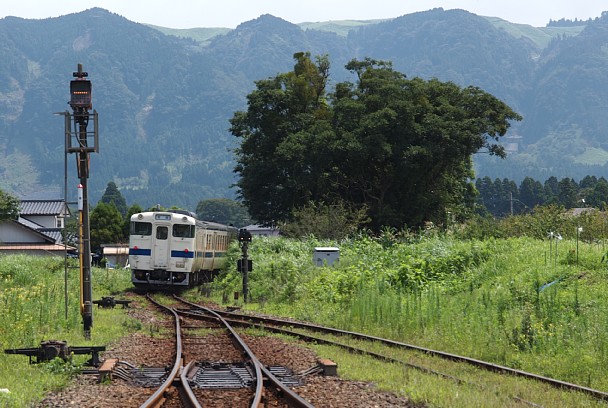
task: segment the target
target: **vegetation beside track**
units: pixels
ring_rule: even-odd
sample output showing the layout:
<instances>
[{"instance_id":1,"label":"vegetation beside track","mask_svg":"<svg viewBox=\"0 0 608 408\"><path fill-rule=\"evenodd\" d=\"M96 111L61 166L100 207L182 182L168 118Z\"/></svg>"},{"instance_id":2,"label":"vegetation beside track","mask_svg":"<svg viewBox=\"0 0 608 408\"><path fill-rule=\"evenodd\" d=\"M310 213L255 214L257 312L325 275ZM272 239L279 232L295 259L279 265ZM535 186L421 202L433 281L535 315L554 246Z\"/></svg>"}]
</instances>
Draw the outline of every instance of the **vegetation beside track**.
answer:
<instances>
[{"instance_id":1,"label":"vegetation beside track","mask_svg":"<svg viewBox=\"0 0 608 408\"><path fill-rule=\"evenodd\" d=\"M249 278L251 301L246 308L293 317L472 357L605 391L608 387L605 371L608 361L608 273L603 223L592 219L570 219L566 225L547 226L536 217L511 219L503 228L481 222L477 223L474 231L459 227L446 233L432 228L416 233L387 230L375 237L363 234L340 241L255 237L248 249L254 266ZM96 309L91 341L84 340L79 309L78 268L69 269L67 320L65 314L63 260L20 256L2 256L0 260L0 344L3 348L37 347L42 340L67 340L70 345L105 345L127 332L143 328L140 323L128 318L121 309ZM74 356L74 367L64 364L28 365L28 357L0 354L0 389L7 388L11 393L0 392L0 406L20 407L42 398L44 392L63 386L87 356ZM242 305L242 295L235 302L233 293L241 290L242 280L235 267L240 251L236 242L231 249L230 267L210 287L212 298L221 303ZM116 294L131 287L128 271L93 268L94 298ZM316 246L336 246L340 248L340 263L332 267L315 267L311 259ZM441 400L441 389L424 395L410 387L391 388L391 381L385 381L386 387L414 398L418 402L453 406L454 399ZM363 377L361 372L342 363L341 376L383 383L376 377ZM562 232L563 240L545 238L546 231ZM190 296L202 300L198 291L191 291ZM379 369L379 374L392 375L388 369ZM556 214L544 212L546 220Z\"/></svg>"},{"instance_id":2,"label":"vegetation beside track","mask_svg":"<svg viewBox=\"0 0 608 408\"><path fill-rule=\"evenodd\" d=\"M38 347L43 340L66 340L69 346L96 346L105 345L129 332L141 327L137 322L132 320L120 309L95 309L91 340L84 340L82 321L79 309L79 273L76 263L71 262L68 274L68 306L66 319L64 259L12 255L0 257L0 348L0 389L5 389L9 392L0 392L0 407L24 407L42 399L45 393L51 390L62 388L90 356L84 355L74 356L70 365L59 361L53 361L39 365L30 365L28 356L3 354L5 349ZM93 293L95 298L117 294L131 286L129 272L122 270L110 270L93 268Z\"/></svg>"},{"instance_id":3,"label":"vegetation beside track","mask_svg":"<svg viewBox=\"0 0 608 408\"><path fill-rule=\"evenodd\" d=\"M605 368L608 363L608 271L605 261L606 248L602 240L568 238L562 240L521 237L478 240L456 238L452 235L427 231L420 234L398 234L388 231L376 239L364 235L339 242L323 241L312 238L301 240L255 237L248 250L254 266L248 280L252 302L245 307L268 313L280 314L353 331L357 331L480 359L604 391L608 390ZM234 304L232 293L241 290L241 276L231 269L212 285L216 300ZM339 265L331 267L314 267L311 254L316 246L337 246L341 249ZM239 258L239 249L234 247L232 257Z\"/></svg>"}]
</instances>

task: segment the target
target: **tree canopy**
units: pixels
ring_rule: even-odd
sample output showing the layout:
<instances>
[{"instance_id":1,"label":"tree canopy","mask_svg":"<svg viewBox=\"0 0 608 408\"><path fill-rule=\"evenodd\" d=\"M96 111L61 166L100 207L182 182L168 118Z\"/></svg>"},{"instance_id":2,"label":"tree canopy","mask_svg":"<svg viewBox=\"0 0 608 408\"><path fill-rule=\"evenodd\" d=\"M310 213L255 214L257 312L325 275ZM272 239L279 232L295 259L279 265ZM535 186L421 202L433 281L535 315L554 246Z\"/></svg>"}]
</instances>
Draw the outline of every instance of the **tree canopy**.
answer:
<instances>
[{"instance_id":1,"label":"tree canopy","mask_svg":"<svg viewBox=\"0 0 608 408\"><path fill-rule=\"evenodd\" d=\"M18 199L10 194L0 190L0 222L8 220L16 220L19 216L19 207L20 203Z\"/></svg>"},{"instance_id":2,"label":"tree canopy","mask_svg":"<svg viewBox=\"0 0 608 408\"><path fill-rule=\"evenodd\" d=\"M109 181L107 185L106 189L100 200L100 202L107 204L112 204L116 207L123 217L127 215L127 206L125 198L122 195L113 181Z\"/></svg>"},{"instance_id":3,"label":"tree canopy","mask_svg":"<svg viewBox=\"0 0 608 408\"><path fill-rule=\"evenodd\" d=\"M505 151L498 141L508 130L511 120L521 120L520 116L500 100L476 87L461 88L454 83L410 78L392 69L392 63L370 59L350 61L345 67L358 78L355 83L348 82L338 83L330 94L326 89L329 77L329 63L326 56L320 57L313 63L308 53L296 53L294 71L256 82L256 89L248 94L248 111L235 113L231 121L231 133L242 140L236 151L239 193L253 218L266 222L289 220L294 211L315 202L331 204L343 203L354 210L366 208L370 221L368 227L377 230L384 226L404 227L445 220L446 211L462 215L473 208L475 192L471 156L480 151L504 158Z\"/></svg>"},{"instance_id":4,"label":"tree canopy","mask_svg":"<svg viewBox=\"0 0 608 408\"><path fill-rule=\"evenodd\" d=\"M91 250L95 252L100 250L102 244L109 244L125 242L125 238L123 234L123 218L119 211L113 203L109 204L99 202L93 209L90 216L91 240Z\"/></svg>"},{"instance_id":5,"label":"tree canopy","mask_svg":"<svg viewBox=\"0 0 608 408\"><path fill-rule=\"evenodd\" d=\"M196 212L198 219L216 222L227 225L233 225L237 227L242 227L251 222L247 209L241 204L233 200L225 198L213 198L215 199L200 200L196 208Z\"/></svg>"}]
</instances>

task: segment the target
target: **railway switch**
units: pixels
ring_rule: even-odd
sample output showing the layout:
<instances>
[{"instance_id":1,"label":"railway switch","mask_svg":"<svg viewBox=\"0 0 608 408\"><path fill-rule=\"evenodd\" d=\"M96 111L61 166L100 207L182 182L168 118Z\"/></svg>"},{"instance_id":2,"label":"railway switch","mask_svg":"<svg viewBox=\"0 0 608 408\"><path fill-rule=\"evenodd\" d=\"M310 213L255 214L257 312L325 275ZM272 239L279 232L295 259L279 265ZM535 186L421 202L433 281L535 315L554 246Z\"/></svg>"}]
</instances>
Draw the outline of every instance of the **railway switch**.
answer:
<instances>
[{"instance_id":1,"label":"railway switch","mask_svg":"<svg viewBox=\"0 0 608 408\"><path fill-rule=\"evenodd\" d=\"M30 364L35 363L39 363L49 361L55 358L60 358L65 361L70 360L72 355L92 354L92 358L87 363L88 365L97 367L99 364L99 352L106 350L105 346L68 346L67 341L51 340L46 341L41 341L39 348L4 349L5 354L19 354L29 356L29 360ZM31 357L36 357L34 362Z\"/></svg>"}]
</instances>

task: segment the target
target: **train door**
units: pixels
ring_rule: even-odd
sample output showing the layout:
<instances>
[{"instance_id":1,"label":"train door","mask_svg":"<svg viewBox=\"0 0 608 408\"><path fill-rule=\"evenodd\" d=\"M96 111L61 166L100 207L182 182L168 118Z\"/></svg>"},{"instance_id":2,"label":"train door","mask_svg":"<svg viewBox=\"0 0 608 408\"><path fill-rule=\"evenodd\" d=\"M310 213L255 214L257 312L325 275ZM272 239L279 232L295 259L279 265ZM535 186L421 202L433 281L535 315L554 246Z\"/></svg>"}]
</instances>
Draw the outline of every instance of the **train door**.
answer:
<instances>
[{"instance_id":1,"label":"train door","mask_svg":"<svg viewBox=\"0 0 608 408\"><path fill-rule=\"evenodd\" d=\"M169 234L169 227L165 225L156 225L155 237L154 244L154 269L166 269L168 265L169 255L170 252L169 243L170 242L168 238Z\"/></svg>"}]
</instances>

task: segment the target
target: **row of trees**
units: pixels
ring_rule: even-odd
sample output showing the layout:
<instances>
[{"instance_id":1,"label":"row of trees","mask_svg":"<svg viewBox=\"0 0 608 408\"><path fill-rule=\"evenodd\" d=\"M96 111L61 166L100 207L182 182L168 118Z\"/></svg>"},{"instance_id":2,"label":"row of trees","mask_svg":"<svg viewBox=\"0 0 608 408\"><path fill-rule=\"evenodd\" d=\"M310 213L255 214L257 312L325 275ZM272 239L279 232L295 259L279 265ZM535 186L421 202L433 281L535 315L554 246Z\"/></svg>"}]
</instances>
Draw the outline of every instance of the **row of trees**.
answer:
<instances>
[{"instance_id":1,"label":"row of trees","mask_svg":"<svg viewBox=\"0 0 608 408\"><path fill-rule=\"evenodd\" d=\"M493 180L487 177L477 179L475 185L477 192L477 213L481 215L491 215L499 217L529 213L537 206L560 208L592 207L604 209L608 206L608 182L604 177L586 176L578 182L571 178L562 178L550 177L542 183L527 176L519 185L506 178ZM299 236L310 234L322 235L325 237L338 238L355 231L356 226L364 224L368 219L366 212L361 210L357 213L350 213L338 204L312 204L293 211L294 221L282 224L282 231L288 235ZM124 242L128 240L130 215L144 210L136 204L129 207L114 183L110 181L100 201L91 211L91 240L93 249L98 249L102 243ZM246 208L234 200L224 198L200 200L196 209L197 216L202 219L240 227L252 222ZM344 215L348 213L350 217Z\"/></svg>"},{"instance_id":2,"label":"row of trees","mask_svg":"<svg viewBox=\"0 0 608 408\"><path fill-rule=\"evenodd\" d=\"M497 178L493 181L488 177L477 179L475 185L479 193L478 200L479 210L482 214L486 212L499 217L512 214L518 214L530 212L535 206L556 205L566 208L591 207L606 209L608 202L608 182L604 177L586 176L577 183L574 179L566 177L559 180L555 177L550 177L543 183L527 177L518 185L513 181L506 178L501 180Z\"/></svg>"},{"instance_id":3,"label":"row of trees","mask_svg":"<svg viewBox=\"0 0 608 408\"><path fill-rule=\"evenodd\" d=\"M240 140L240 146L235 149L240 197L254 219L264 223L294 220L294 215L308 206L346 208L353 214L366 213L361 226L377 231L384 227L418 226L427 221L441 222L447 210L463 218L473 210L475 201L471 155L481 151L504 158L505 152L497 140L506 133L512 120L521 120L520 116L500 100L476 87L461 88L454 83L416 78L407 79L405 75L392 69L391 63L369 59L349 62L346 67L357 79L356 83L338 83L332 92L326 89L329 78L329 63L327 57L317 57L314 63L308 53L296 53L293 71L255 82L256 89L249 94L247 111L236 112L231 120L231 133Z\"/></svg>"}]
</instances>

